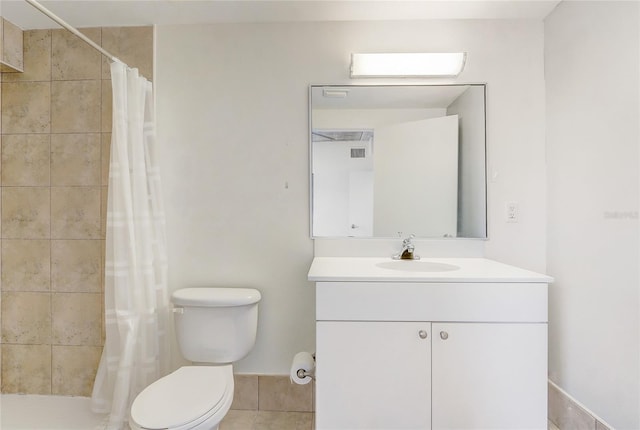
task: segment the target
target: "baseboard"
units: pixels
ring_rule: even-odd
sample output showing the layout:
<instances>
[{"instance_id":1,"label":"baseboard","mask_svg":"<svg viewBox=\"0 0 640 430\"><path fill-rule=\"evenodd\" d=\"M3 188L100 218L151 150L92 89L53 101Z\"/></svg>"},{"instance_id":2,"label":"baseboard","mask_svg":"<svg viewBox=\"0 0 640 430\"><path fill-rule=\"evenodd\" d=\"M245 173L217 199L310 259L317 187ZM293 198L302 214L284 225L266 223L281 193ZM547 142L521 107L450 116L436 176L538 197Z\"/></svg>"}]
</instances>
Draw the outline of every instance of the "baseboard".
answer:
<instances>
[{"instance_id":1,"label":"baseboard","mask_svg":"<svg viewBox=\"0 0 640 430\"><path fill-rule=\"evenodd\" d=\"M613 430L615 429L587 408L550 380L549 379L548 384L549 395L548 396L548 419L560 430L573 430L577 429L586 430Z\"/></svg>"}]
</instances>

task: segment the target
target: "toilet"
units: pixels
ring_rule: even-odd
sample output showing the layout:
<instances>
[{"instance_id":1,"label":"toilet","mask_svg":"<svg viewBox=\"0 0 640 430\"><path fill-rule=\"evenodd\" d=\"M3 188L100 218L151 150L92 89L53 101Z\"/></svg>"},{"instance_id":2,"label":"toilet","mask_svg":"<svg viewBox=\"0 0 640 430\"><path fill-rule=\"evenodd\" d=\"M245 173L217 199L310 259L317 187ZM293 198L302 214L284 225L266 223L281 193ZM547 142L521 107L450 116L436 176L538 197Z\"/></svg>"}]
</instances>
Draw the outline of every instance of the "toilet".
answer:
<instances>
[{"instance_id":1,"label":"toilet","mask_svg":"<svg viewBox=\"0 0 640 430\"><path fill-rule=\"evenodd\" d=\"M175 291L171 298L174 308L174 321L179 348L184 358L200 365L184 366L146 387L135 399L131 408L129 424L132 430L216 430L231 406L234 388L232 363L246 356L254 346L257 328L258 303L261 298L260 292L254 289L238 288L186 288Z\"/></svg>"}]
</instances>

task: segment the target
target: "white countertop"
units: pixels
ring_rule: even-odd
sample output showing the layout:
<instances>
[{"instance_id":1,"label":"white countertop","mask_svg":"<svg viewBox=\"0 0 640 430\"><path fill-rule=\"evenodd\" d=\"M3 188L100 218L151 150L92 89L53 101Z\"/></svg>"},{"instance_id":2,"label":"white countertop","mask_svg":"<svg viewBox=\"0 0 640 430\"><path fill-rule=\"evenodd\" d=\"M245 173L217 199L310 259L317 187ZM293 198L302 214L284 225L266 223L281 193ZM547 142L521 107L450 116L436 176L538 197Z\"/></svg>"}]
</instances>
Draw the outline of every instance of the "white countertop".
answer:
<instances>
[{"instance_id":1,"label":"white countertop","mask_svg":"<svg viewBox=\"0 0 640 430\"><path fill-rule=\"evenodd\" d=\"M506 282L549 283L554 281L552 277L483 258L425 258L415 261L458 266L458 270L442 271L428 271L398 270L379 267L378 263L386 263L395 261L389 258L355 257L315 257L308 273L308 280L313 281L335 282L344 281L369 282ZM413 261L402 261L394 260L399 264L412 264Z\"/></svg>"}]
</instances>

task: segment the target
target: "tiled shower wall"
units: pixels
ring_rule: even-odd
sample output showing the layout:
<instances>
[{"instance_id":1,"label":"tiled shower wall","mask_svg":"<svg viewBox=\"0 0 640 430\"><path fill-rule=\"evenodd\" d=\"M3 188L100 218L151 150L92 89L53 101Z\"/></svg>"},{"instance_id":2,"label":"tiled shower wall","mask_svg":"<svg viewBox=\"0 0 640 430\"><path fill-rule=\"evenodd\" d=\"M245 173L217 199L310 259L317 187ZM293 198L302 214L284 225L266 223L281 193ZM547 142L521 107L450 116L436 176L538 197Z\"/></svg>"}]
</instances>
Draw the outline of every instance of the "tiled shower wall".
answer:
<instances>
[{"instance_id":1,"label":"tiled shower wall","mask_svg":"<svg viewBox=\"0 0 640 430\"><path fill-rule=\"evenodd\" d=\"M2 73L0 93L0 142L1 152L0 175L0 240L1 320L0 328L1 392L8 393L75 395L90 395L103 344L103 263L110 133L111 129L111 88L109 64L99 53L65 30L35 30L24 32L24 73ZM153 27L83 28L83 33L130 66L139 68L142 75L152 80L153 58Z\"/></svg>"}]
</instances>

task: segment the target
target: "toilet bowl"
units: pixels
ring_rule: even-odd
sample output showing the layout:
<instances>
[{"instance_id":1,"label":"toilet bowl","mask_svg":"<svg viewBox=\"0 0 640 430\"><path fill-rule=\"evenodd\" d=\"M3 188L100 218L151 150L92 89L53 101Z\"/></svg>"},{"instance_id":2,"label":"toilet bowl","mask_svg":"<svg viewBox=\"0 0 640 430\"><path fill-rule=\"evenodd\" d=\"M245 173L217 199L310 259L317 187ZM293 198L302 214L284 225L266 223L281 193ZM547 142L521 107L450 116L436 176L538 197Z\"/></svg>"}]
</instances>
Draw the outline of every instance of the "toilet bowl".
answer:
<instances>
[{"instance_id":1,"label":"toilet bowl","mask_svg":"<svg viewBox=\"0 0 640 430\"><path fill-rule=\"evenodd\" d=\"M185 366L147 386L134 400L130 410L129 423L132 430L217 430L220 423L230 408L233 399L234 385L232 363L247 355L255 343L257 324L257 307L261 297L259 291L252 289L230 288L187 288L175 291L171 299L174 305L176 335L181 353L187 360L209 365Z\"/></svg>"},{"instance_id":2,"label":"toilet bowl","mask_svg":"<svg viewBox=\"0 0 640 430\"><path fill-rule=\"evenodd\" d=\"M130 416L130 426L132 430L158 430L162 429L177 430L215 430L230 408L233 398L234 386L232 368L231 364L221 366L185 366L149 385L137 396L132 405Z\"/></svg>"}]
</instances>

